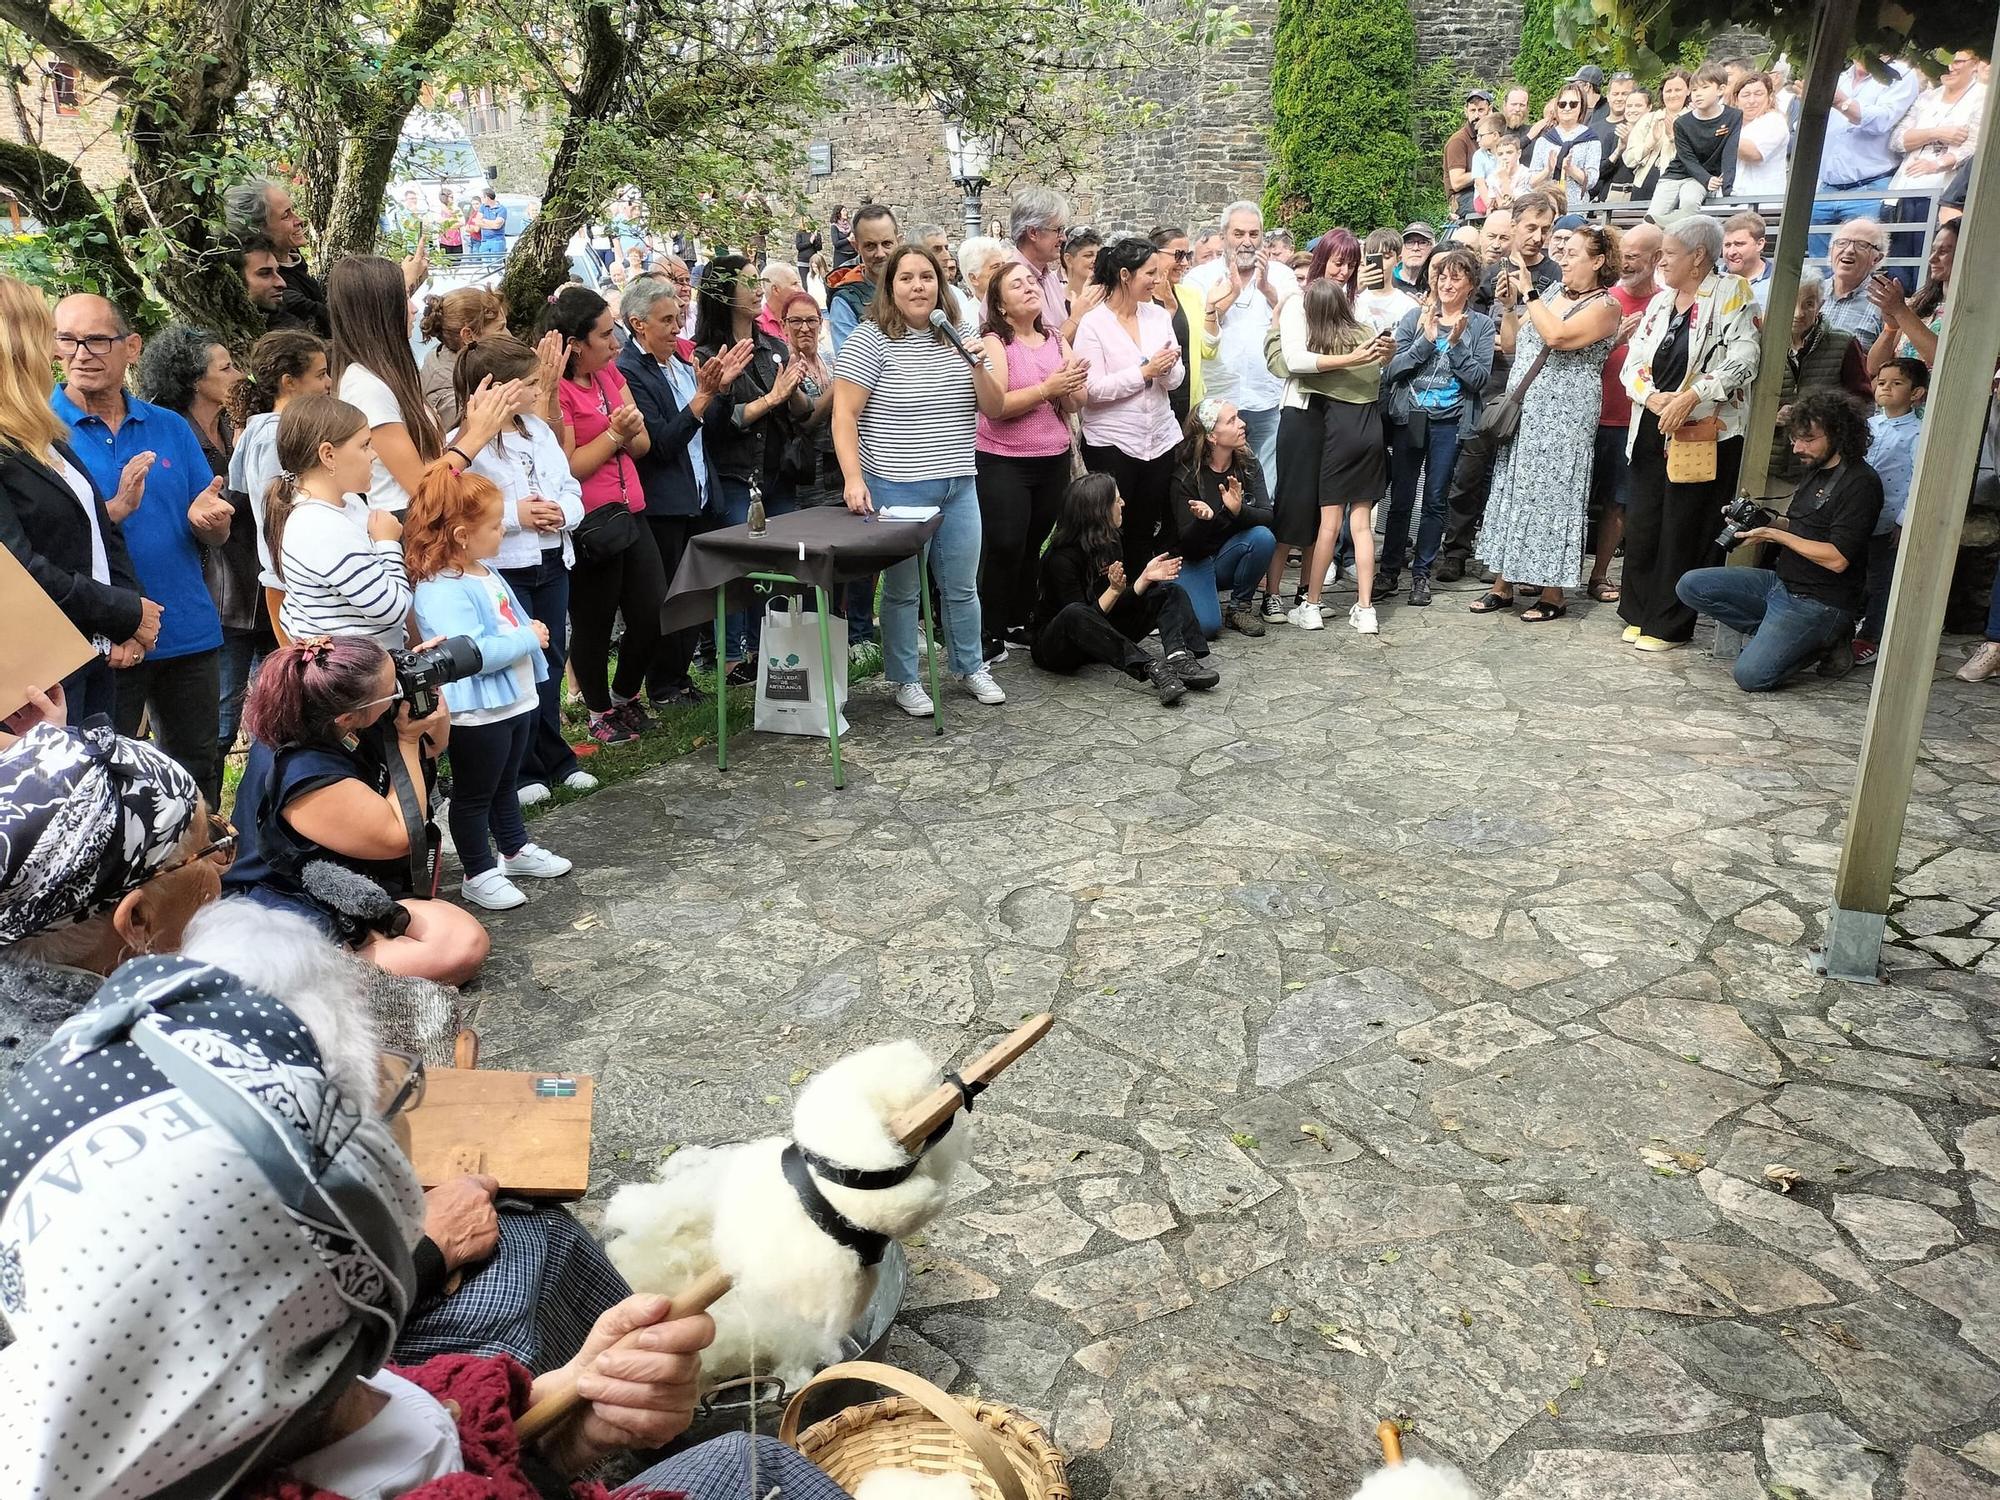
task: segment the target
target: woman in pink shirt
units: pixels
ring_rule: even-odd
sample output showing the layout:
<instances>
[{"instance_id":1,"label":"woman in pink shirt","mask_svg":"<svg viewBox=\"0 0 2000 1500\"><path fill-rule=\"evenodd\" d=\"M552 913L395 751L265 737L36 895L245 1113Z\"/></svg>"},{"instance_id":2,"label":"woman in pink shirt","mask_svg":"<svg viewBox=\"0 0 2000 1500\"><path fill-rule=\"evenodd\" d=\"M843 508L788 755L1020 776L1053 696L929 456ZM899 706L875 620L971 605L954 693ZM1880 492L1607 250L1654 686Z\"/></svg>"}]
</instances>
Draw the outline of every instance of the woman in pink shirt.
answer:
<instances>
[{"instance_id":1,"label":"woman in pink shirt","mask_svg":"<svg viewBox=\"0 0 2000 1500\"><path fill-rule=\"evenodd\" d=\"M1036 273L1023 261L1013 259L987 280L984 351L1008 397L1001 418L978 417L976 454L978 498L983 530L980 589L984 655L989 664L1006 659L1008 644L1026 645L1036 598L1037 570L1042 548L1058 516L1069 477L1071 440L1067 415L1083 407L1086 368L1044 320L1044 302Z\"/></svg>"},{"instance_id":2,"label":"woman in pink shirt","mask_svg":"<svg viewBox=\"0 0 2000 1500\"><path fill-rule=\"evenodd\" d=\"M1086 400L1082 415L1083 457L1088 469L1112 476L1124 501L1123 541L1126 573L1135 578L1173 539L1170 501L1179 431L1172 414L1169 393L1186 377L1170 314L1152 300L1159 273L1150 239L1122 235L1103 246L1095 263L1094 282L1105 289L1104 302L1087 312L1076 328L1075 355L1087 365Z\"/></svg>"}]
</instances>

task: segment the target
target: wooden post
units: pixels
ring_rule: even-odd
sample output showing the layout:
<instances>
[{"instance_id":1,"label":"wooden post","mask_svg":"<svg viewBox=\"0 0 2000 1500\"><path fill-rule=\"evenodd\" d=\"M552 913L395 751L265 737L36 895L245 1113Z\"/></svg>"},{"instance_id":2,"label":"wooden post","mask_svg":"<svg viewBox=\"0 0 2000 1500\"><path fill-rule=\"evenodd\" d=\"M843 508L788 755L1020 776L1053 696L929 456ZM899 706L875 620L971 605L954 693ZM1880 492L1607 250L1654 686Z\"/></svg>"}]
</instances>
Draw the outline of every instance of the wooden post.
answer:
<instances>
[{"instance_id":1,"label":"wooden post","mask_svg":"<svg viewBox=\"0 0 2000 1500\"><path fill-rule=\"evenodd\" d=\"M1972 174L1949 310L1933 373L1857 771L1823 950L1814 965L1830 977L1874 983L1919 745L1932 684L1946 603L1969 495L1974 480L2000 346L2000 298L1981 291L2000 275L2000 189L1984 171ZM1994 111L1987 111L1980 125L1979 152L2000 149Z\"/></svg>"}]
</instances>

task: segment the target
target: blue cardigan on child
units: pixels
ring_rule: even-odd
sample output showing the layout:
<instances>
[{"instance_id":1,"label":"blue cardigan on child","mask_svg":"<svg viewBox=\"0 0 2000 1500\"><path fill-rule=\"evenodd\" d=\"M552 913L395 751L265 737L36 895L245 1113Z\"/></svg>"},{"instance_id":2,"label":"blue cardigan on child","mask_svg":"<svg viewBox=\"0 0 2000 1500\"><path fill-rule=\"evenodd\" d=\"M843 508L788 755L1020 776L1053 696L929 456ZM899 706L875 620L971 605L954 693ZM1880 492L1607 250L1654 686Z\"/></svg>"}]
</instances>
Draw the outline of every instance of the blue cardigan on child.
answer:
<instances>
[{"instance_id":1,"label":"blue cardigan on child","mask_svg":"<svg viewBox=\"0 0 2000 1500\"><path fill-rule=\"evenodd\" d=\"M481 652L482 672L443 688L445 703L454 714L507 708L521 697L514 667L522 658L532 655L534 683L548 678L546 658L532 631L533 618L497 569L490 569L485 577L446 573L417 584L414 591L414 608L423 638L469 636Z\"/></svg>"}]
</instances>

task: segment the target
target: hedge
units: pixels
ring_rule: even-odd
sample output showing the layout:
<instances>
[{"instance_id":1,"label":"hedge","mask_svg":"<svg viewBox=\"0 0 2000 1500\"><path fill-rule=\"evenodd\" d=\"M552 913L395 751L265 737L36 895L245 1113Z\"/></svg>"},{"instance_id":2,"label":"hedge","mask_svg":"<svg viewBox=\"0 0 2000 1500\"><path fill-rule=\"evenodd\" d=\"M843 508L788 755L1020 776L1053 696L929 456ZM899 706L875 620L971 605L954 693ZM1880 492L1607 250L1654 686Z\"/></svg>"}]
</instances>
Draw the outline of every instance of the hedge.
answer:
<instances>
[{"instance_id":1,"label":"hedge","mask_svg":"<svg viewBox=\"0 0 2000 1500\"><path fill-rule=\"evenodd\" d=\"M1263 201L1267 222L1286 224L1304 239L1341 224L1361 234L1378 225L1401 225L1418 200L1420 157L1415 137L1411 87L1416 71L1415 22L1408 0L1284 0L1280 7L1273 55L1271 164Z\"/></svg>"},{"instance_id":2,"label":"hedge","mask_svg":"<svg viewBox=\"0 0 2000 1500\"><path fill-rule=\"evenodd\" d=\"M1577 70L1583 60L1575 50L1562 44L1554 29L1555 0L1524 0L1521 16L1521 44L1513 63L1512 73L1515 81L1529 89L1533 108L1538 111Z\"/></svg>"}]
</instances>

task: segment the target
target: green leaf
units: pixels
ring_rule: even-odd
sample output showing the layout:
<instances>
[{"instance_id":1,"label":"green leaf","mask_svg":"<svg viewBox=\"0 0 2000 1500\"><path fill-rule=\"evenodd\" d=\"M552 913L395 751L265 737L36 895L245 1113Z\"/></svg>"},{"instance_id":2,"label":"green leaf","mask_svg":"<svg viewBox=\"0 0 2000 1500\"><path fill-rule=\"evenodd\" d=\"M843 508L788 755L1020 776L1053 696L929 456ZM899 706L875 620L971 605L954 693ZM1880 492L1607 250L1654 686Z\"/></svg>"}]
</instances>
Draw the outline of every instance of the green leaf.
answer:
<instances>
[{"instance_id":1,"label":"green leaf","mask_svg":"<svg viewBox=\"0 0 2000 1500\"><path fill-rule=\"evenodd\" d=\"M789 1075L788 1082L791 1087L796 1087L806 1082L811 1075L813 1070L809 1068L799 1068Z\"/></svg>"},{"instance_id":2,"label":"green leaf","mask_svg":"<svg viewBox=\"0 0 2000 1500\"><path fill-rule=\"evenodd\" d=\"M1573 1274L1578 1282L1585 1285L1595 1285L1598 1279L1589 1268L1579 1268Z\"/></svg>"},{"instance_id":3,"label":"green leaf","mask_svg":"<svg viewBox=\"0 0 2000 1500\"><path fill-rule=\"evenodd\" d=\"M1255 1150L1260 1148L1260 1143L1255 1136L1239 1132L1230 1134L1229 1140L1239 1148L1245 1150Z\"/></svg>"},{"instance_id":4,"label":"green leaf","mask_svg":"<svg viewBox=\"0 0 2000 1500\"><path fill-rule=\"evenodd\" d=\"M1394 1264L1402 1258L1402 1253L1398 1250L1392 1248L1382 1253L1378 1258L1382 1264Z\"/></svg>"}]
</instances>

